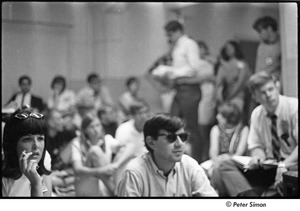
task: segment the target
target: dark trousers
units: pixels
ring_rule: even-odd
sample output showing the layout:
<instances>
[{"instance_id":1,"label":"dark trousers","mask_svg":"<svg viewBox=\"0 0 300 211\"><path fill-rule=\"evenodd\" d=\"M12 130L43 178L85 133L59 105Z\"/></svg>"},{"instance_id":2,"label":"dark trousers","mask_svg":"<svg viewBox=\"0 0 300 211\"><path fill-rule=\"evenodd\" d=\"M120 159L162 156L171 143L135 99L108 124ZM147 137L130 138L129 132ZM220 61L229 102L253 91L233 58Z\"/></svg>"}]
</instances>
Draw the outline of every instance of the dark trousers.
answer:
<instances>
[{"instance_id":1,"label":"dark trousers","mask_svg":"<svg viewBox=\"0 0 300 211\"><path fill-rule=\"evenodd\" d=\"M198 107L201 97L201 93L199 85L181 85L176 87L177 92L172 105L171 110L171 114L179 117L183 119L186 123L186 129L191 135L189 140L192 147L191 156L199 162L201 161L201 145L199 136L198 125Z\"/></svg>"},{"instance_id":2,"label":"dark trousers","mask_svg":"<svg viewBox=\"0 0 300 211\"><path fill-rule=\"evenodd\" d=\"M232 197L241 196L247 196L242 194L250 190L256 190L257 195L261 195L263 191L270 187L274 183L276 174L276 168L265 170L263 169L251 170L244 172L235 165L233 161L230 159L222 162L219 167L214 169L212 179L212 185L219 191L219 196L224 197L228 196Z\"/></svg>"}]
</instances>

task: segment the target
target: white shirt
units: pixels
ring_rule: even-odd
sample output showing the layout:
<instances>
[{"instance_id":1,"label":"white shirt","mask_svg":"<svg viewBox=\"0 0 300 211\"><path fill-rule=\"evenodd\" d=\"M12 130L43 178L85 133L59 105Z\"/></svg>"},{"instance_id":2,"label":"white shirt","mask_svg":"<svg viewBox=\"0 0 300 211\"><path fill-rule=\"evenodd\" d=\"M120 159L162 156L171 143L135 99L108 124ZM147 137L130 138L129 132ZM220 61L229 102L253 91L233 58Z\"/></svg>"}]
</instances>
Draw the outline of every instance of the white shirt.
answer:
<instances>
[{"instance_id":1,"label":"white shirt","mask_svg":"<svg viewBox=\"0 0 300 211\"><path fill-rule=\"evenodd\" d=\"M136 157L148 151L145 146L143 132L141 132L137 131L134 125L134 120L132 119L122 124L117 128L115 136L116 140L118 140L120 145L122 146L116 155L113 162L114 162L118 161L122 154L125 148L126 147L130 147L132 155L132 158ZM122 174L125 170L126 166L130 160L129 160L123 164L116 172L114 176L115 176L115 184L117 185L121 179Z\"/></svg>"},{"instance_id":2,"label":"white shirt","mask_svg":"<svg viewBox=\"0 0 300 211\"><path fill-rule=\"evenodd\" d=\"M165 196L172 197L190 197L194 196L209 197L214 197L218 196L214 189L212 187L204 171L194 159L186 155L183 155L181 161L177 162L167 177L163 173L155 164L150 153L149 152L132 160L127 166L126 170L118 187L118 196L127 197L161 197Z\"/></svg>"},{"instance_id":3,"label":"white shirt","mask_svg":"<svg viewBox=\"0 0 300 211\"><path fill-rule=\"evenodd\" d=\"M23 104L22 103L23 93L18 93L16 96L15 101L17 104L18 108L23 106L24 105L29 105L30 107L31 103L31 93L29 92L25 94Z\"/></svg>"},{"instance_id":4,"label":"white shirt","mask_svg":"<svg viewBox=\"0 0 300 211\"><path fill-rule=\"evenodd\" d=\"M195 40L192 39L185 35L182 35L176 42L172 51L172 66L173 66L172 70L173 76L174 78L181 77L190 77L196 75L198 71L202 71L203 69L207 69L208 62L204 61L205 60L200 59L199 47Z\"/></svg>"},{"instance_id":5,"label":"white shirt","mask_svg":"<svg viewBox=\"0 0 300 211\"><path fill-rule=\"evenodd\" d=\"M279 98L279 103L275 111L277 118L277 133L281 143L280 152L282 158L285 158L289 156L298 144L298 100L299 99L280 95ZM264 107L261 105L254 109L251 115L251 121L250 130L248 138L248 149L251 150L255 148L262 148L265 152L268 158L273 158L272 147L272 137L270 128L272 123L271 124L271 119L267 117L267 112ZM287 140L290 145L289 147L281 136L286 133L289 136Z\"/></svg>"}]
</instances>

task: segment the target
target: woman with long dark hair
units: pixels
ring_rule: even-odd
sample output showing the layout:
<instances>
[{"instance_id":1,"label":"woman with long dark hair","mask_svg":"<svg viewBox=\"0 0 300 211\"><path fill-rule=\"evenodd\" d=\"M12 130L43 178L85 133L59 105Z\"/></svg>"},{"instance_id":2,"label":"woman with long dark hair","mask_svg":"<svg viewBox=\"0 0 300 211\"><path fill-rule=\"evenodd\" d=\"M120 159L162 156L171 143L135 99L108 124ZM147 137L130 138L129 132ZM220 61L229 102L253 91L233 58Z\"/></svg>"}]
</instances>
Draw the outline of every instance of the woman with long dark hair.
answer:
<instances>
[{"instance_id":1,"label":"woman with long dark hair","mask_svg":"<svg viewBox=\"0 0 300 211\"><path fill-rule=\"evenodd\" d=\"M4 197L15 196L29 196L34 197L51 196L52 189L51 184L51 177L49 176L51 172L45 167L44 162L46 152L47 140L47 126L42 114L36 113L30 108L26 107L15 111L7 122L4 128L3 141L3 146L4 156L2 172L2 194Z\"/></svg>"}]
</instances>

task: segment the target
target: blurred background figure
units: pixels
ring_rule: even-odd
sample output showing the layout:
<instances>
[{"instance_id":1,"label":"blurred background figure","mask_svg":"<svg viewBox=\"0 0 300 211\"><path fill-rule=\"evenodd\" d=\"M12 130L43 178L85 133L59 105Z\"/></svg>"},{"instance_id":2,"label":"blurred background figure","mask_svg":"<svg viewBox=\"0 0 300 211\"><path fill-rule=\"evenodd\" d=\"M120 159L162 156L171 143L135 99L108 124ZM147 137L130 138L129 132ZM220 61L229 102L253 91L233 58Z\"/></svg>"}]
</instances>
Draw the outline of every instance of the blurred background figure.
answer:
<instances>
[{"instance_id":1,"label":"blurred background figure","mask_svg":"<svg viewBox=\"0 0 300 211\"><path fill-rule=\"evenodd\" d=\"M112 136L113 137L115 137L115 135L117 128L119 125L120 119L118 115L118 111L115 107L109 106L105 106L98 111L98 117L100 120L104 130L106 134L108 134Z\"/></svg>"},{"instance_id":2,"label":"blurred background figure","mask_svg":"<svg viewBox=\"0 0 300 211\"><path fill-rule=\"evenodd\" d=\"M76 111L76 97L75 92L67 88L67 85L65 77L61 75L57 75L52 79L51 86L51 91L52 91L51 95L48 99L47 104L47 108L50 109L55 109L59 112L61 113L65 120L65 121L69 121L68 125L73 126L77 126L75 127L80 128L80 123L78 119L78 115Z\"/></svg>"},{"instance_id":3,"label":"blurred background figure","mask_svg":"<svg viewBox=\"0 0 300 211\"><path fill-rule=\"evenodd\" d=\"M63 116L61 112L55 109L50 109L47 113L48 138L47 150L51 157L52 182L53 194L55 196L62 197L71 196L75 196L75 188L74 184L75 180L74 172L71 165L69 163L65 163L62 157L70 156L70 152L67 148L69 147L70 143L77 135L75 128L66 127L65 122Z\"/></svg>"},{"instance_id":4,"label":"blurred background figure","mask_svg":"<svg viewBox=\"0 0 300 211\"><path fill-rule=\"evenodd\" d=\"M78 111L81 117L84 117L86 114L91 112L94 116L97 116L97 113L103 106L108 105L113 106L114 102L111 96L109 89L103 83L103 82L100 77L97 73L92 73L87 76L87 81L88 85L80 90L79 91L77 95L77 100L76 100Z\"/></svg>"},{"instance_id":5,"label":"blurred background figure","mask_svg":"<svg viewBox=\"0 0 300 211\"><path fill-rule=\"evenodd\" d=\"M170 113L172 104L176 93L176 90L174 89L174 85L172 80L168 79L168 77L158 77L151 73L156 70L155 69L160 67L160 65L167 66L171 66L172 64L172 50L174 46L174 44L170 38L168 41L168 48L169 46L168 52L167 52L158 58L149 69L146 75L147 80L151 83L154 88L160 93L160 98L163 112Z\"/></svg>"},{"instance_id":6,"label":"blurred background figure","mask_svg":"<svg viewBox=\"0 0 300 211\"><path fill-rule=\"evenodd\" d=\"M147 120L150 116L149 106L143 103L141 103L136 105L132 105L130 109L132 118L129 121L125 122L119 126L116 132L116 138L119 142L120 148L117 152L115 157L112 162L117 166L117 170L114 176L114 182L116 190L121 179L126 167L130 160L146 152L147 152L144 141L143 130L144 125Z\"/></svg>"},{"instance_id":7,"label":"blurred background figure","mask_svg":"<svg viewBox=\"0 0 300 211\"><path fill-rule=\"evenodd\" d=\"M130 107L134 105L139 104L142 102L144 102L146 101L139 96L140 85L140 81L137 77L131 76L126 79L126 91L123 93L122 94L119 99L119 103L120 107L124 114L126 119L128 120L130 115Z\"/></svg>"},{"instance_id":8,"label":"blurred background figure","mask_svg":"<svg viewBox=\"0 0 300 211\"><path fill-rule=\"evenodd\" d=\"M249 69L248 65L245 61L239 44L236 41L230 40L225 43L220 52L221 56L221 63L218 72L216 82L216 92L217 102L219 106L225 102L229 101L236 104L240 111L244 111L245 90L247 90L246 83L249 78L251 73Z\"/></svg>"},{"instance_id":9,"label":"blurred background figure","mask_svg":"<svg viewBox=\"0 0 300 211\"><path fill-rule=\"evenodd\" d=\"M260 39L259 45L257 49L256 62L255 73L260 71L264 71L275 76L277 80L281 82L281 46L280 39L278 31L277 21L273 17L269 16L265 16L257 19L253 24L253 29L257 32Z\"/></svg>"},{"instance_id":10,"label":"blurred background figure","mask_svg":"<svg viewBox=\"0 0 300 211\"><path fill-rule=\"evenodd\" d=\"M76 176L75 185L76 196L80 196L89 197L93 196L97 197L102 196L113 196L114 186L113 179L111 176L117 169L116 164L111 164L112 156L117 150L119 146L117 141L110 135L105 135L105 134L100 121L96 116L85 116L82 121L81 131L81 135L75 138L71 143L71 157L69 162L71 163Z\"/></svg>"},{"instance_id":11,"label":"blurred background figure","mask_svg":"<svg viewBox=\"0 0 300 211\"><path fill-rule=\"evenodd\" d=\"M6 107L11 107L15 109L20 108L25 105L27 105L32 108L37 112L43 113L44 109L44 104L42 98L31 93L32 79L27 75L21 75L18 82L19 83L20 91L12 95L12 96L9 100L5 106Z\"/></svg>"},{"instance_id":12,"label":"blurred background figure","mask_svg":"<svg viewBox=\"0 0 300 211\"><path fill-rule=\"evenodd\" d=\"M216 107L215 86L215 82L214 67L217 59L210 55L208 45L203 41L199 40L197 42L199 46L200 52L200 58L208 62L208 66L207 71L210 71L211 77L204 80L200 83L201 95L201 99L199 103L198 110L198 116L199 134L201 145L201 151L199 152L201 157L199 162L202 162L209 159L208 153L209 151L209 144L210 131L212 127L216 121Z\"/></svg>"}]
</instances>

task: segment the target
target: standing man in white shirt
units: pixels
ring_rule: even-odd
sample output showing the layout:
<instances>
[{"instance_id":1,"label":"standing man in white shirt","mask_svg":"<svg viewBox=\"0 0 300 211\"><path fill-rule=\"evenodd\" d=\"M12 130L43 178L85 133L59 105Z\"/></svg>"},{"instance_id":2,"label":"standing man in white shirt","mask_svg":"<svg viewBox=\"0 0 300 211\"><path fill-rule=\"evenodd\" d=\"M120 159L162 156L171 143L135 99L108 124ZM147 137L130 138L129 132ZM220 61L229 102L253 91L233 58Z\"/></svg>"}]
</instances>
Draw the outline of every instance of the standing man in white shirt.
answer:
<instances>
[{"instance_id":1,"label":"standing man in white shirt","mask_svg":"<svg viewBox=\"0 0 300 211\"><path fill-rule=\"evenodd\" d=\"M191 133L191 156L199 162L202 162L200 153L201 151L201 146L198 128L198 107L201 97L201 93L199 85L202 81L211 76L210 72L206 72L207 68L208 62L200 59L200 50L197 42L189 37L185 34L183 25L177 21L171 21L165 25L166 34L168 38L174 45L171 55L172 55L172 65L167 73L168 78L174 81L176 93L171 109L171 114L182 118L186 121L187 130Z\"/></svg>"}]
</instances>

